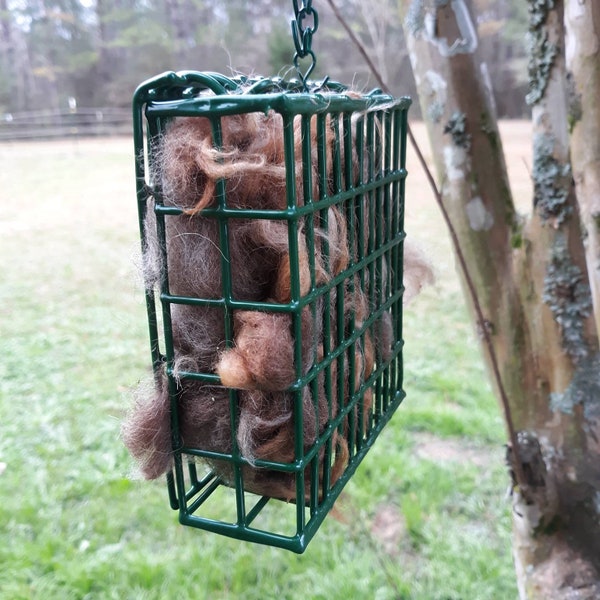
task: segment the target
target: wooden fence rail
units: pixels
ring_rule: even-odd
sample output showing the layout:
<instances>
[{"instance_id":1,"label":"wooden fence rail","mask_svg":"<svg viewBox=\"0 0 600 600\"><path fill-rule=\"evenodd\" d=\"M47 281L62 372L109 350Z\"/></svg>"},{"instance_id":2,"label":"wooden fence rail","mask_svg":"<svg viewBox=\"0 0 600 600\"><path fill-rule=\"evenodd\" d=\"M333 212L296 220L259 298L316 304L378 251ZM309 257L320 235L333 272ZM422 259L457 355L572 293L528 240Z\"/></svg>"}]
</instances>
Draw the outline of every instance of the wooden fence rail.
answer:
<instances>
[{"instance_id":1,"label":"wooden fence rail","mask_svg":"<svg viewBox=\"0 0 600 600\"><path fill-rule=\"evenodd\" d=\"M47 139L74 137L123 135L130 135L132 131L132 115L129 109L106 107L108 108L80 108L65 111L47 110L0 114L0 141Z\"/></svg>"}]
</instances>

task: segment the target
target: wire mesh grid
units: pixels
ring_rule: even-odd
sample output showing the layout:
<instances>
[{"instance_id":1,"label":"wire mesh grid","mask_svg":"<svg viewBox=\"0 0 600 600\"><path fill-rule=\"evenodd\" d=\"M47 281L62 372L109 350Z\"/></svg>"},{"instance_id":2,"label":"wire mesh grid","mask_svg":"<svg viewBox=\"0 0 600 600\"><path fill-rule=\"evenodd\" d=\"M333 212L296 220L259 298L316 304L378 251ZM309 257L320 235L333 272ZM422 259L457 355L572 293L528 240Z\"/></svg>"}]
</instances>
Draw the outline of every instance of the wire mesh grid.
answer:
<instances>
[{"instance_id":1,"label":"wire mesh grid","mask_svg":"<svg viewBox=\"0 0 600 600\"><path fill-rule=\"evenodd\" d=\"M296 83L273 79L231 79L211 73L182 72L163 74L141 85L134 96L134 128L138 206L143 249L151 236L157 240L163 266L158 286L148 286L146 294L152 356L157 385L164 381L170 395L173 468L167 477L170 501L183 524L241 539L303 552L340 493L405 395L402 389L402 285L404 196L407 112L410 99L396 99L376 91L362 95L347 92L339 83L306 92ZM207 124L214 149L224 151L224 133L228 119L255 113L276 115L281 127L285 169L285 195L279 208L237 205L231 200L233 185L226 177L217 180L212 204L193 216L164 192L163 174L157 165L161 140L175 119L202 119ZM223 353L239 346L237 315L274 315L281 319L290 338L293 378L281 389L224 388L215 368L189 369L177 358L181 349L174 337L173 313L183 307L219 311ZM240 296L237 286L234 241L240 223L268 223L287 230L287 247L282 266L288 283L287 297L267 292L249 297ZM184 219L188 228L195 220L212 223L219 249L219 293L202 296L180 290L173 275L171 224ZM242 407L259 401L288 407L289 447L270 454L248 457L241 441ZM221 448L186 439L182 401L187 386L223 392L213 401L226 403L230 441ZM268 358L275 365L287 358L275 355Z\"/></svg>"}]
</instances>

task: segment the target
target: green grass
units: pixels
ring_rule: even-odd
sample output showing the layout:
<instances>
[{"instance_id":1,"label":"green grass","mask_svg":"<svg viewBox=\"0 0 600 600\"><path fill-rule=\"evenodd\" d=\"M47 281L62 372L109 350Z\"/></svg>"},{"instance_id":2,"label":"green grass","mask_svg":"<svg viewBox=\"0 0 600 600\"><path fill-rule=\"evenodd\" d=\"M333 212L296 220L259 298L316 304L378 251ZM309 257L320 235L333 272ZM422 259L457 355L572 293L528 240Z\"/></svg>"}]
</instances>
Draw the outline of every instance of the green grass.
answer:
<instances>
[{"instance_id":1,"label":"green grass","mask_svg":"<svg viewBox=\"0 0 600 600\"><path fill-rule=\"evenodd\" d=\"M510 554L510 508L505 496L507 477L502 463L504 428L487 381L448 256L447 242L435 210L427 204L411 222L420 236L437 241L429 247L439 270L439 282L423 294L406 313L406 400L373 448L304 555L247 544L180 526L169 507L164 483L130 480L132 463L119 439L119 424L129 402L129 391L150 369L144 308L133 265L137 239L131 142L116 140L0 145L2 210L0 217L0 246L3 262L0 283L0 464L0 582L0 599L265 599L276 598L409 600L503 600L517 597ZM371 531L383 509L395 514L396 536L388 543Z\"/></svg>"}]
</instances>

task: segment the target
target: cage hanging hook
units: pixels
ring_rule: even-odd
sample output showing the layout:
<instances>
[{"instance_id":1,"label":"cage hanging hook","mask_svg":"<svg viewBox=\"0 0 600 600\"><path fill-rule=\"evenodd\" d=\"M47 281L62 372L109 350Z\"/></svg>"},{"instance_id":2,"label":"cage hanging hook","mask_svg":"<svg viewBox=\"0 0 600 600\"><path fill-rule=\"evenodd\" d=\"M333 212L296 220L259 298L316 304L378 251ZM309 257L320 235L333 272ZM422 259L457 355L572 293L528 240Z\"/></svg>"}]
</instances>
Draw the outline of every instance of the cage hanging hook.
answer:
<instances>
[{"instance_id":1,"label":"cage hanging hook","mask_svg":"<svg viewBox=\"0 0 600 600\"><path fill-rule=\"evenodd\" d=\"M292 36L294 42L295 52L293 59L293 64L304 87L305 91L308 91L307 80L314 69L317 61L316 56L312 50L312 36L317 31L319 22L317 11L312 6L312 0L292 0L294 12L294 18L291 22ZM310 57L311 63L303 74L299 64L300 59L306 58ZM312 24L305 26L304 20L312 20Z\"/></svg>"}]
</instances>

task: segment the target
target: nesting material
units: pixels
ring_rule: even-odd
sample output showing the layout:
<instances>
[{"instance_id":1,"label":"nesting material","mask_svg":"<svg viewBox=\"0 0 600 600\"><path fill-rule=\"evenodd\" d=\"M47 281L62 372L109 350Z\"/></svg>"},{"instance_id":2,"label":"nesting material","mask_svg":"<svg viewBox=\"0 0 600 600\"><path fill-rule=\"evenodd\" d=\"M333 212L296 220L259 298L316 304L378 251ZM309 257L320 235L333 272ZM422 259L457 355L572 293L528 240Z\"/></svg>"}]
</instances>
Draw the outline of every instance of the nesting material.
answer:
<instances>
[{"instance_id":1,"label":"nesting material","mask_svg":"<svg viewBox=\"0 0 600 600\"><path fill-rule=\"evenodd\" d=\"M368 283L354 276L334 286L328 284L345 270L357 251L349 242L347 218L336 205L299 222L293 235L285 220L227 218L227 257L223 251L223 230L216 216L205 216L202 210L219 206L219 181L224 179L227 209L286 209L286 175L282 116L270 111L221 117L222 145L215 149L210 119L203 117L177 118L170 123L154 152L156 183L165 206L181 208L182 214L164 216L166 252L161 251L153 201L148 204L145 226L144 272L148 288L167 287L170 295L206 300L224 300L285 304L292 300L291 274L296 270L300 296L330 286L297 314L264 310L235 310L228 315L222 305L174 303L170 306L174 354L172 367L177 383L177 411L180 439L174 441L171 430L171 402L166 371L158 372L152 393L140 392L122 430L124 440L145 478L154 479L171 469L174 448L191 448L233 455L237 450L244 461L242 469L244 488L255 493L290 500L296 496L296 476L288 471L262 467L260 461L292 464L295 459L295 404L301 401L303 446L306 453L327 430L332 439L328 454L323 443L317 456L320 462L318 482L307 472L305 493L309 495L311 485L322 485L323 461L328 460L331 485L343 471L348 459L348 437L367 427L373 392L369 386L362 392L360 415L356 407L335 431L326 428L371 374L377 360L384 360L394 342L391 318L387 312L373 327L362 327L371 310ZM305 179L312 181L312 198L333 184L329 174L326 182L319 179L315 127L310 127L312 136L310 165L303 165L300 120L295 121L296 194L298 205L303 205ZM362 329L351 358L347 352L323 369L299 392L289 391L299 374L305 375L346 337ZM210 458L210 465L225 483L233 485L232 461ZM332 165L334 130L328 121L325 143L325 164ZM187 377L186 373L217 374L222 385L210 384ZM290 261L290 235L297 237L298 261ZM226 344L226 321L231 318L232 344ZM353 361L354 381L348 381L347 361ZM299 319L300 345L294 340L295 319ZM235 408L230 407L230 389L236 389ZM362 235L368 239L368 224L365 219ZM223 277L223 269L229 269L231 278ZM418 288L422 274L414 279Z\"/></svg>"}]
</instances>

